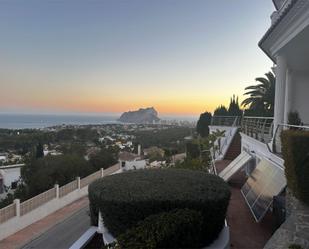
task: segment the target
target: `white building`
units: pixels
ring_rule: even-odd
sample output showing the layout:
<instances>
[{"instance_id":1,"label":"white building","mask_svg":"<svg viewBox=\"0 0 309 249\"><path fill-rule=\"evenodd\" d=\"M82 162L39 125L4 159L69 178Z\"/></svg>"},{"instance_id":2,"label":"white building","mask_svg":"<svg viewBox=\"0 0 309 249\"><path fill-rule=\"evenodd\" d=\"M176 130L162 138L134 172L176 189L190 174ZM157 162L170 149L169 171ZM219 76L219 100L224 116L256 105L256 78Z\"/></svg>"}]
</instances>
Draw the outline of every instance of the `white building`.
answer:
<instances>
[{"instance_id":1,"label":"white building","mask_svg":"<svg viewBox=\"0 0 309 249\"><path fill-rule=\"evenodd\" d=\"M241 125L235 117L214 117L209 132L213 132L217 129L226 131L225 137L221 139L221 149L222 153L216 155L216 159L222 159L230 145L238 129L241 127L240 133L241 137L241 154L228 166L219 175L227 181L237 172L244 168L249 178L241 190L241 191L256 221L260 221L271 206L274 196L278 195L283 191L286 186L286 180L284 172L284 161L281 154L281 144L280 135L282 130L288 128L288 115L291 111L299 113L301 119L304 124L309 124L309 5L309 0L274 0L275 10L271 17L271 26L259 43L259 46L274 63L273 70L276 76L275 106L274 117L269 118L263 117L243 117ZM309 129L309 127L303 126L302 129Z\"/></svg>"},{"instance_id":2,"label":"white building","mask_svg":"<svg viewBox=\"0 0 309 249\"><path fill-rule=\"evenodd\" d=\"M20 180L21 176L21 168L25 165L23 164L18 164L14 165L2 166L0 168L0 197L4 197L6 193L6 191L8 191L16 188L16 182L18 182Z\"/></svg>"},{"instance_id":3,"label":"white building","mask_svg":"<svg viewBox=\"0 0 309 249\"><path fill-rule=\"evenodd\" d=\"M0 155L0 162L6 162L7 161L7 157L5 156Z\"/></svg>"},{"instance_id":4,"label":"white building","mask_svg":"<svg viewBox=\"0 0 309 249\"><path fill-rule=\"evenodd\" d=\"M119 155L119 162L120 166L123 171L134 170L142 169L146 168L146 160L143 159L140 155L127 152L121 152Z\"/></svg>"}]
</instances>

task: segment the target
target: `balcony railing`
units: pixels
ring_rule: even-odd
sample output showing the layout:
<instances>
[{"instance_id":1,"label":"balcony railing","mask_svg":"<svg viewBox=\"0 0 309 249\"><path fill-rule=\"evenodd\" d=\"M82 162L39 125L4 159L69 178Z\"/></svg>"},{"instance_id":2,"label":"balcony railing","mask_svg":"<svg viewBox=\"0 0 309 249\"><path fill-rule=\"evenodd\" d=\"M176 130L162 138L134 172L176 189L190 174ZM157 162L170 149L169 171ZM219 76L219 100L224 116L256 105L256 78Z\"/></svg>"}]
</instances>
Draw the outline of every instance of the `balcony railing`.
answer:
<instances>
[{"instance_id":1,"label":"balcony railing","mask_svg":"<svg viewBox=\"0 0 309 249\"><path fill-rule=\"evenodd\" d=\"M242 122L241 129L243 133L264 143L268 143L272 140L273 130L273 118L271 117L243 117Z\"/></svg>"},{"instance_id":2,"label":"balcony railing","mask_svg":"<svg viewBox=\"0 0 309 249\"><path fill-rule=\"evenodd\" d=\"M235 127L240 126L241 122L241 117L239 116L213 116L211 121L211 125L214 126L224 126Z\"/></svg>"},{"instance_id":3,"label":"balcony railing","mask_svg":"<svg viewBox=\"0 0 309 249\"><path fill-rule=\"evenodd\" d=\"M277 154L277 155L281 156L282 152L281 134L283 130L296 130L305 131L309 131L309 126L300 126L284 124L279 124L275 132L275 134L273 140L273 153Z\"/></svg>"}]
</instances>

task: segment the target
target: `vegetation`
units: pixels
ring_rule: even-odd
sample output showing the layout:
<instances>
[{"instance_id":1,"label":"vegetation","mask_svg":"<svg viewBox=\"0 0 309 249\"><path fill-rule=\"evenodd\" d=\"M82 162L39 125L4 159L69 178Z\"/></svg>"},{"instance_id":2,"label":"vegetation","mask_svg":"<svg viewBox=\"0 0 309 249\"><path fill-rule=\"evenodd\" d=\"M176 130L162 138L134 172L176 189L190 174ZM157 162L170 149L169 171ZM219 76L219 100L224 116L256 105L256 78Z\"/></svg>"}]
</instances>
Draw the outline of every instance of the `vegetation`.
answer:
<instances>
[{"instance_id":1,"label":"vegetation","mask_svg":"<svg viewBox=\"0 0 309 249\"><path fill-rule=\"evenodd\" d=\"M296 111L294 112L289 112L288 117L288 123L289 125L302 126L303 124L300 117L298 112Z\"/></svg>"},{"instance_id":2,"label":"vegetation","mask_svg":"<svg viewBox=\"0 0 309 249\"><path fill-rule=\"evenodd\" d=\"M206 112L201 114L199 120L198 120L196 129L198 134L202 137L207 137L209 134L209 125L211 124L212 114L208 112Z\"/></svg>"},{"instance_id":3,"label":"vegetation","mask_svg":"<svg viewBox=\"0 0 309 249\"><path fill-rule=\"evenodd\" d=\"M234 97L236 96L234 94L232 98L231 98L228 110L228 115L231 116L242 116L243 113L241 109L240 108L238 100L238 97Z\"/></svg>"},{"instance_id":4,"label":"vegetation","mask_svg":"<svg viewBox=\"0 0 309 249\"><path fill-rule=\"evenodd\" d=\"M89 158L89 162L94 170L98 170L101 168L105 169L111 166L112 165L116 164L118 160L117 161L118 156L119 148L114 147L113 147L106 148L101 148L101 149L98 153L94 154L92 154Z\"/></svg>"},{"instance_id":5,"label":"vegetation","mask_svg":"<svg viewBox=\"0 0 309 249\"><path fill-rule=\"evenodd\" d=\"M89 186L90 211L93 224L97 224L98 212L101 211L106 226L113 235L117 237L135 226L141 221L152 215L170 211L176 209L191 209L202 213L202 230L204 234L203 241L205 245L209 244L217 237L223 226L230 196L230 191L228 186L223 180L216 176L208 174L204 172L180 169L156 169L154 170L141 170L109 176L101 180L97 180ZM162 231L168 228L162 227Z\"/></svg>"},{"instance_id":6,"label":"vegetation","mask_svg":"<svg viewBox=\"0 0 309 249\"><path fill-rule=\"evenodd\" d=\"M288 188L290 189L295 197L307 204L309 204L309 166L309 132L302 131L296 130L284 130L281 135L282 141L282 150L283 156L285 163L285 173L286 175Z\"/></svg>"},{"instance_id":7,"label":"vegetation","mask_svg":"<svg viewBox=\"0 0 309 249\"><path fill-rule=\"evenodd\" d=\"M168 212L164 212L147 217L146 219L140 222L134 227L118 237L117 240L120 248L127 249L137 249L135 248L144 249L167 248L199 248L203 246L204 231L202 230L203 222L202 224L203 217L201 213L197 211L188 209L178 209Z\"/></svg>"},{"instance_id":8,"label":"vegetation","mask_svg":"<svg viewBox=\"0 0 309 249\"><path fill-rule=\"evenodd\" d=\"M271 71L265 74L266 77L259 77L255 80L259 83L256 85L252 85L245 88L248 91L244 95L249 96L242 102L242 106L250 108L245 111L245 115L256 116L273 116L274 112L275 87L275 82L276 80L274 75Z\"/></svg>"},{"instance_id":9,"label":"vegetation","mask_svg":"<svg viewBox=\"0 0 309 249\"><path fill-rule=\"evenodd\" d=\"M58 156L48 156L34 160L30 160L22 169L22 176L23 182L28 194L27 198L28 197L34 196L43 192L53 187L57 183L61 186L72 181L79 176L84 177L92 173L94 170L84 158L80 156L76 155L60 155Z\"/></svg>"},{"instance_id":10,"label":"vegetation","mask_svg":"<svg viewBox=\"0 0 309 249\"><path fill-rule=\"evenodd\" d=\"M292 244L290 245L289 245L288 249L303 249L303 247L301 245L297 244Z\"/></svg>"},{"instance_id":11,"label":"vegetation","mask_svg":"<svg viewBox=\"0 0 309 249\"><path fill-rule=\"evenodd\" d=\"M227 109L224 105L220 105L220 106L216 108L214 112L214 116L228 116L229 114Z\"/></svg>"},{"instance_id":12,"label":"vegetation","mask_svg":"<svg viewBox=\"0 0 309 249\"><path fill-rule=\"evenodd\" d=\"M190 158L186 158L183 162L176 162L173 168L180 169L184 169L195 170L204 171L208 169L209 167L209 162L204 162L202 159L198 158L193 158L195 159Z\"/></svg>"},{"instance_id":13,"label":"vegetation","mask_svg":"<svg viewBox=\"0 0 309 249\"><path fill-rule=\"evenodd\" d=\"M201 150L200 145L198 142L198 140L194 140L190 142L187 142L186 145L186 155L188 159L194 159L199 158L201 154Z\"/></svg>"},{"instance_id":14,"label":"vegetation","mask_svg":"<svg viewBox=\"0 0 309 249\"><path fill-rule=\"evenodd\" d=\"M166 148L170 150L177 150L178 154L185 151L185 147L184 138L187 136L191 135L192 130L190 128L186 127L169 127L171 128L164 129L142 130L137 131L132 133L136 138L135 141L137 144L141 144L143 148L148 148L154 146L156 146L162 148Z\"/></svg>"}]
</instances>

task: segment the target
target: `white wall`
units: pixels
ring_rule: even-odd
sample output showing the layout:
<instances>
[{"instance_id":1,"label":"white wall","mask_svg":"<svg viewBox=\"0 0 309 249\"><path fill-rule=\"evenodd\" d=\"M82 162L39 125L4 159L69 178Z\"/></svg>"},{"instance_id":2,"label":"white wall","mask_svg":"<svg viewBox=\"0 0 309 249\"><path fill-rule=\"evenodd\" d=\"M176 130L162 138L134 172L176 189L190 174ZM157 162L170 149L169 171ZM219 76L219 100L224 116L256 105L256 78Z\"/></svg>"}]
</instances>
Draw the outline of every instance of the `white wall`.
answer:
<instances>
[{"instance_id":1,"label":"white wall","mask_svg":"<svg viewBox=\"0 0 309 249\"><path fill-rule=\"evenodd\" d=\"M222 154L220 155L216 155L216 160L220 160L224 158L232 141L234 137L237 132L238 128L237 127L227 126L209 126L210 134L218 130L221 131L225 131L225 136L221 138L221 150Z\"/></svg>"},{"instance_id":2,"label":"white wall","mask_svg":"<svg viewBox=\"0 0 309 249\"><path fill-rule=\"evenodd\" d=\"M10 187L12 182L14 182L20 179L21 174L21 170L20 167L16 167L12 168L0 169L0 173L2 174L3 178L3 184L8 187Z\"/></svg>"},{"instance_id":3,"label":"white wall","mask_svg":"<svg viewBox=\"0 0 309 249\"><path fill-rule=\"evenodd\" d=\"M309 124L309 73L305 74L300 72L295 72L293 75L292 89L291 108L292 111L298 111L302 120L303 124Z\"/></svg>"},{"instance_id":4,"label":"white wall","mask_svg":"<svg viewBox=\"0 0 309 249\"><path fill-rule=\"evenodd\" d=\"M16 216L1 224L0 225L0 240L1 240L9 236L30 225L37 221L38 221L50 214L58 210L88 194L88 186L74 191L61 198L56 198L42 205L26 214L22 216Z\"/></svg>"},{"instance_id":5,"label":"white wall","mask_svg":"<svg viewBox=\"0 0 309 249\"><path fill-rule=\"evenodd\" d=\"M245 151L250 154L254 158L263 159L267 159L271 161L278 166L282 168L284 168L284 160L281 158L270 152L269 147L268 149L267 144L261 142L243 133L240 133L241 137L241 147L242 151Z\"/></svg>"},{"instance_id":6,"label":"white wall","mask_svg":"<svg viewBox=\"0 0 309 249\"><path fill-rule=\"evenodd\" d=\"M144 169L146 166L146 161L144 160L139 160L137 161L126 161L125 165L124 169L125 167L125 170L131 170Z\"/></svg>"}]
</instances>

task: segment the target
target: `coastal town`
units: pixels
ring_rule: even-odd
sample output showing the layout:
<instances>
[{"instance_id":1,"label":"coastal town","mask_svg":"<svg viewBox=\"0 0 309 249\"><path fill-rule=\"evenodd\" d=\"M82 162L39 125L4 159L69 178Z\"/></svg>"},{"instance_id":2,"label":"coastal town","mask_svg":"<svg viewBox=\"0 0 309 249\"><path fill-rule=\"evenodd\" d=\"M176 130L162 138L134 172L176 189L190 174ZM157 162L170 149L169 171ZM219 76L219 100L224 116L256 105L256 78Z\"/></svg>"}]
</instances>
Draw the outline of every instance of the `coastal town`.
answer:
<instances>
[{"instance_id":1,"label":"coastal town","mask_svg":"<svg viewBox=\"0 0 309 249\"><path fill-rule=\"evenodd\" d=\"M0 192L0 198L4 199L8 193L12 194L22 180L21 175L21 171L28 159L32 153L37 153L36 150L41 150L44 157L49 157L58 156L66 154L82 154L86 161L96 158L100 162L105 160L109 153L112 157L111 163L117 162L126 164L125 168L130 169L134 167L153 167L165 165L175 159L174 155L184 153L185 149L184 141L189 138L193 131L194 123L182 121L166 121L165 124L117 124L95 125L62 125L38 129L26 130L10 130L0 129ZM103 154L103 150L106 154L99 160L97 155ZM157 140L153 140L152 134L158 134ZM11 140L8 143L6 139Z\"/></svg>"}]
</instances>

